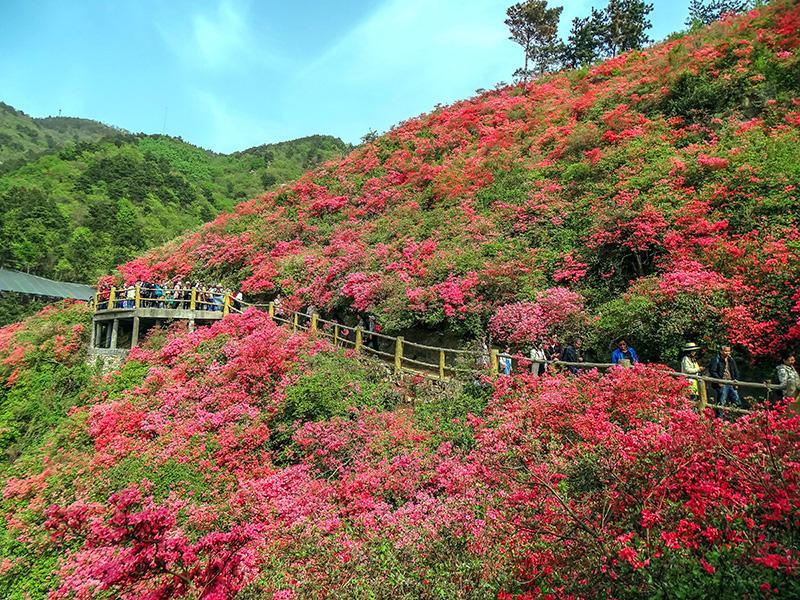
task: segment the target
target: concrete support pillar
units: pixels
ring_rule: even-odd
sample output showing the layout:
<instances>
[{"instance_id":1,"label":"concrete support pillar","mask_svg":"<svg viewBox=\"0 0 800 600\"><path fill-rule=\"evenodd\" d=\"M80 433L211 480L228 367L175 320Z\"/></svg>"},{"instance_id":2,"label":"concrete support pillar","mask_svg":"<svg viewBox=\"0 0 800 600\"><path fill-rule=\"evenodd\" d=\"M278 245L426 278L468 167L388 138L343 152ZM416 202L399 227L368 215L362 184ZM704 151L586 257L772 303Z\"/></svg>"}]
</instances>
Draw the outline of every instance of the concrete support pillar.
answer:
<instances>
[{"instance_id":1,"label":"concrete support pillar","mask_svg":"<svg viewBox=\"0 0 800 600\"><path fill-rule=\"evenodd\" d=\"M131 349L138 345L140 325L140 317L136 316L133 319L131 339Z\"/></svg>"},{"instance_id":2,"label":"concrete support pillar","mask_svg":"<svg viewBox=\"0 0 800 600\"><path fill-rule=\"evenodd\" d=\"M94 348L95 346L97 326L97 322L93 319L91 324L90 339L89 347Z\"/></svg>"},{"instance_id":3,"label":"concrete support pillar","mask_svg":"<svg viewBox=\"0 0 800 600\"><path fill-rule=\"evenodd\" d=\"M195 320L194 318L190 318L188 323L188 327L190 332L194 332L196 328Z\"/></svg>"},{"instance_id":4,"label":"concrete support pillar","mask_svg":"<svg viewBox=\"0 0 800 600\"><path fill-rule=\"evenodd\" d=\"M110 349L117 349L117 342L119 327L119 320L114 318L111 334L111 338Z\"/></svg>"}]
</instances>

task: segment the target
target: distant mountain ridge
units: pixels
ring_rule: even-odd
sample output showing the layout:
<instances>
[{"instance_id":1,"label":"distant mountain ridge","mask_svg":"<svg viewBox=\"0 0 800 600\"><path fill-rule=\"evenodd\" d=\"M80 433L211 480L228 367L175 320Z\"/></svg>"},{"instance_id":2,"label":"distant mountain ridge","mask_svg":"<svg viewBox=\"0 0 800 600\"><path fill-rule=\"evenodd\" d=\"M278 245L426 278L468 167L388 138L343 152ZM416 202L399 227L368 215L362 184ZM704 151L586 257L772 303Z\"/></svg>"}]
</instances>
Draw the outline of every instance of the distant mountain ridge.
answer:
<instances>
[{"instance_id":1,"label":"distant mountain ridge","mask_svg":"<svg viewBox=\"0 0 800 600\"><path fill-rule=\"evenodd\" d=\"M95 141L107 136L125 131L94 120L72 117L55 117L35 118L3 102L0 102L0 166L11 160L24 160L45 152L58 150L69 144L81 141Z\"/></svg>"},{"instance_id":2,"label":"distant mountain ridge","mask_svg":"<svg viewBox=\"0 0 800 600\"><path fill-rule=\"evenodd\" d=\"M89 283L119 263L193 229L242 200L253 197L276 185L290 181L327 160L343 156L351 147L336 137L317 135L264 145L227 155L200 148L177 138L161 135L135 134L94 121L71 117L34 118L7 104L0 103L0 184L0 264L51 278Z\"/></svg>"}]
</instances>

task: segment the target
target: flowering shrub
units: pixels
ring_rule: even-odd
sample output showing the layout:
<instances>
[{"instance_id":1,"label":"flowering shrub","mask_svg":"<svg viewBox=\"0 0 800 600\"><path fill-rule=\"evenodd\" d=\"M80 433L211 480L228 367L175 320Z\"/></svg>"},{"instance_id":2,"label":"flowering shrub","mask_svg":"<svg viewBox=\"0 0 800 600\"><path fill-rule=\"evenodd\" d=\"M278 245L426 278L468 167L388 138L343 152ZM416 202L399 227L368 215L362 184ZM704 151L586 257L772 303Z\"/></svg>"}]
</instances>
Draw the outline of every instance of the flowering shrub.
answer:
<instances>
[{"instance_id":1,"label":"flowering shrub","mask_svg":"<svg viewBox=\"0 0 800 600\"><path fill-rule=\"evenodd\" d=\"M419 409L393 409L395 393L381 377L315 338L277 327L263 313L250 310L194 332L173 332L159 347L140 348L122 371L85 387L97 395L84 407L74 410L38 455L26 457L6 480L0 505L8 529L0 544L6 567L0 575L0 589L8 596L22 584L55 597L283 597L359 594L468 597L505 594L639 597L656 593L754 596L765 586L789 597L796 592L798 495L799 417L783 406L732 422L702 417L688 405L686 383L651 367L585 373L578 378L517 376L475 384L462 393L412 382Z\"/></svg>"},{"instance_id":2,"label":"flowering shrub","mask_svg":"<svg viewBox=\"0 0 800 600\"><path fill-rule=\"evenodd\" d=\"M176 276L215 278L254 294L281 295L288 307L316 306L322 311L370 311L396 332L419 325L460 334L482 330L500 307L553 286L566 284L585 294L589 314L653 278L666 299L714 293L720 309L752 305L759 324L774 324L773 337L752 339L730 319L715 330L710 343L736 336L741 352L766 343L777 353L798 339L797 318L789 310L799 274L796 244L781 246L778 241L797 237L796 205L800 186L796 147L800 140L797 32L789 26L798 20L797 4L784 0L636 53L625 54L584 72L554 74L531 83L523 95L516 87L504 87L409 120L342 159L328 163L294 183L246 203L185 238L119 268L124 280ZM685 334L702 329L699 314ZM669 356L675 349L659 346L657 354Z\"/></svg>"},{"instance_id":3,"label":"flowering shrub","mask_svg":"<svg viewBox=\"0 0 800 600\"><path fill-rule=\"evenodd\" d=\"M517 548L523 548L520 581L530 582L513 591L532 595L640 597L661 593L669 595L760 595L765 590L791 597L799 590L794 575L799 555L792 541L797 529L799 471L791 466L800 449L796 428L800 418L791 410L761 412L733 423L707 419L688 409L679 389L686 384L638 369L619 369L601 378L589 373L577 381L547 380L527 385L508 380L504 390L498 390L483 423L494 424L478 434L480 451L485 452L494 485L509 492L502 510L510 529L518 531Z\"/></svg>"},{"instance_id":4,"label":"flowering shrub","mask_svg":"<svg viewBox=\"0 0 800 600\"><path fill-rule=\"evenodd\" d=\"M587 325L588 321L582 296L565 288L551 288L540 293L535 301L518 302L500 307L489 323L489 330L498 341L518 344L543 343L546 339L563 337L577 334Z\"/></svg>"}]
</instances>

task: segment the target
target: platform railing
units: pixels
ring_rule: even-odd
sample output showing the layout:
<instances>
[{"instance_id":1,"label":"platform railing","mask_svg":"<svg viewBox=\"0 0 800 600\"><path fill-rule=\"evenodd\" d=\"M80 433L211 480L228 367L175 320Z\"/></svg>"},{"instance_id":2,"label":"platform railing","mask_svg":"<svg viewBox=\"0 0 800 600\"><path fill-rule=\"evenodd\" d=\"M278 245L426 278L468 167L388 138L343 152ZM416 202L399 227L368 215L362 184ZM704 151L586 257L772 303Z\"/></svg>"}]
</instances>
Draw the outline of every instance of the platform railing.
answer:
<instances>
[{"instance_id":1,"label":"platform railing","mask_svg":"<svg viewBox=\"0 0 800 600\"><path fill-rule=\"evenodd\" d=\"M183 310L217 312L227 315L235 301L229 293L222 294L210 291L205 288L192 287L175 290L168 288L144 287L140 285L121 287L114 287L96 292L93 300L95 311L100 312L135 310L145 308L157 308L163 310ZM162 291L160 295L155 295L158 289Z\"/></svg>"}]
</instances>

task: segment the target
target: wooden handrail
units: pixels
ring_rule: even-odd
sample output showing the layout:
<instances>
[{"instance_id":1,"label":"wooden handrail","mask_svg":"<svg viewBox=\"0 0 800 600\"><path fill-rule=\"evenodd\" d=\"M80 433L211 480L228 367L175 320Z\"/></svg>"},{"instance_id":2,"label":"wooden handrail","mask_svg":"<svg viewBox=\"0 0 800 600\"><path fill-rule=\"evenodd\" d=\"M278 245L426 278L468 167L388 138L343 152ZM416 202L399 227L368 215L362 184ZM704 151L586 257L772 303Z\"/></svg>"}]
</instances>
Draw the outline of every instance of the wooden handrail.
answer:
<instances>
[{"instance_id":1,"label":"wooden handrail","mask_svg":"<svg viewBox=\"0 0 800 600\"><path fill-rule=\"evenodd\" d=\"M341 337L341 329L347 327L335 321L325 320L315 312L310 314L299 311L282 311L278 316L274 301L266 304L251 303L241 300L236 300L236 308L229 293L224 295L222 308L223 316L231 312L241 312L245 306L267 311L272 320L291 326L294 331L299 329L317 332L320 324L333 326L333 334L325 333L337 344L342 343L352 345L357 353L364 351L394 360L394 371L410 370L403 363L409 363L430 369L440 380L444 380L446 371L457 372L481 372L487 369L493 375L500 375L500 359L522 360L529 361L525 356L502 353L496 349L491 349L488 354L476 350L438 347L405 340L403 336L393 336L373 331L366 331L360 326L347 328L355 330L355 341ZM671 370L658 370L664 374L705 383L733 386L764 390L768 392L780 390L781 386L771 383L720 379L704 375L693 375ZM455 366L447 367L447 354L479 358L487 355L488 363L485 367L477 364L472 368L459 368ZM586 362L577 363L559 360L535 361L536 362L588 369L606 369L616 366L612 363ZM438 353L438 364L409 358L405 353L406 346ZM371 336L388 341L394 345L394 354L382 352L364 345L364 336ZM106 310L122 310L115 306L118 292L125 292L127 288L119 290L111 286ZM191 288L190 308L195 311L197 304L205 305L209 303L197 302L197 288ZM136 286L136 308L141 305L139 286ZM730 407L716 407L737 412L748 412ZM97 294L96 311L102 302ZM308 322L307 326L300 323L301 318Z\"/></svg>"}]
</instances>

